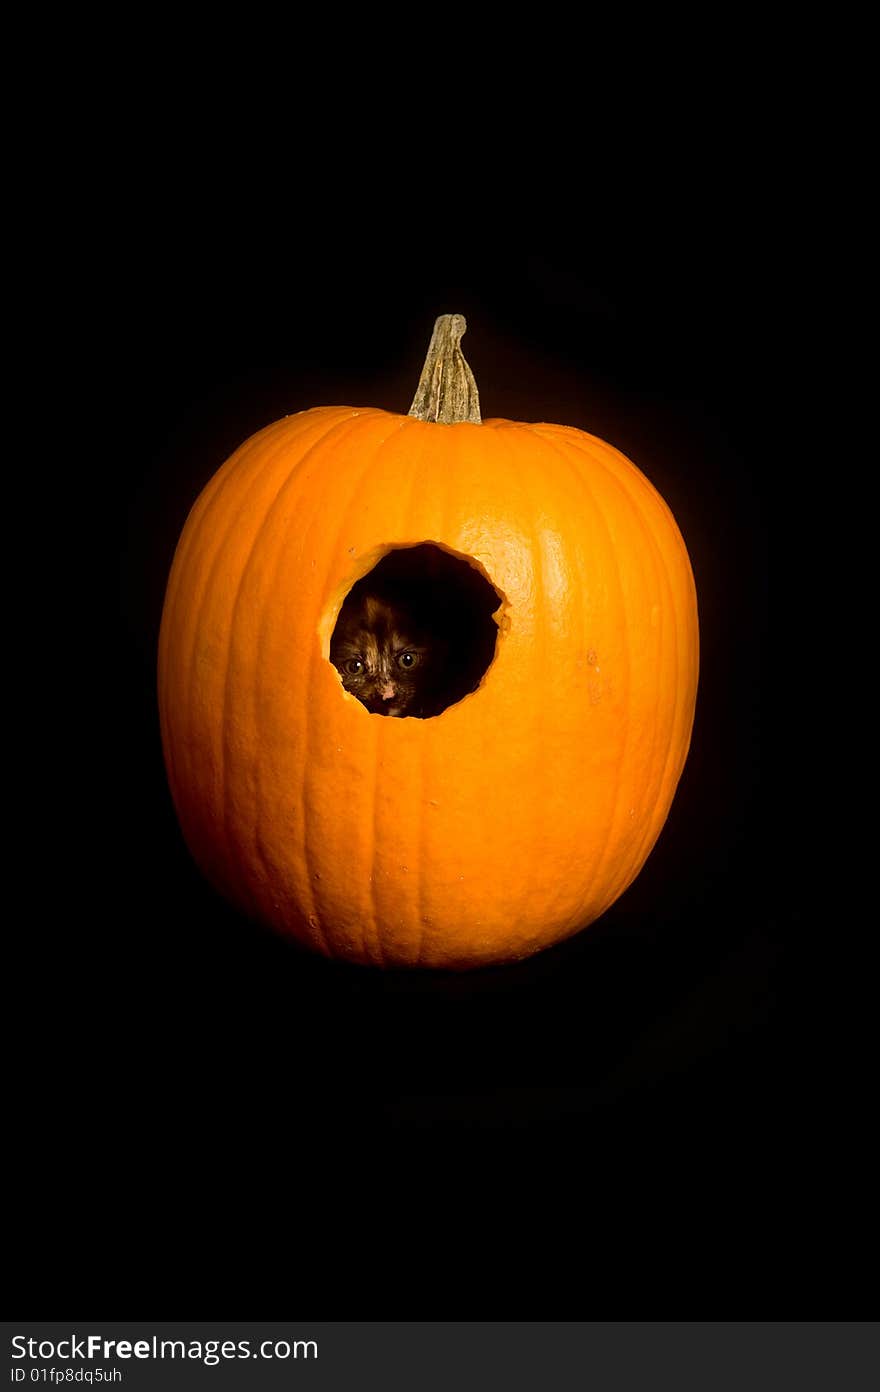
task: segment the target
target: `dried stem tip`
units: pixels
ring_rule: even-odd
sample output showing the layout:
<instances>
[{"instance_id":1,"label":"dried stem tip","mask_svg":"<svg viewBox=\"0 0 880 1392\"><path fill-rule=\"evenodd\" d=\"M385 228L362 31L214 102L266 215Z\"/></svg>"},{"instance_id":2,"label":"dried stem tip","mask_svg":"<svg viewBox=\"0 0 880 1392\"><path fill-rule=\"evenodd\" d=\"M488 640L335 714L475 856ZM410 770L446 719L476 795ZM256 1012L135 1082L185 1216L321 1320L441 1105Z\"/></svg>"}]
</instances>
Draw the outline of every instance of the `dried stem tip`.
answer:
<instances>
[{"instance_id":1,"label":"dried stem tip","mask_svg":"<svg viewBox=\"0 0 880 1392\"><path fill-rule=\"evenodd\" d=\"M460 343L466 329L465 316L458 314L440 315L436 320L425 363L414 399L408 414L423 421L451 424L465 422L481 424L478 390L473 374L462 353Z\"/></svg>"}]
</instances>

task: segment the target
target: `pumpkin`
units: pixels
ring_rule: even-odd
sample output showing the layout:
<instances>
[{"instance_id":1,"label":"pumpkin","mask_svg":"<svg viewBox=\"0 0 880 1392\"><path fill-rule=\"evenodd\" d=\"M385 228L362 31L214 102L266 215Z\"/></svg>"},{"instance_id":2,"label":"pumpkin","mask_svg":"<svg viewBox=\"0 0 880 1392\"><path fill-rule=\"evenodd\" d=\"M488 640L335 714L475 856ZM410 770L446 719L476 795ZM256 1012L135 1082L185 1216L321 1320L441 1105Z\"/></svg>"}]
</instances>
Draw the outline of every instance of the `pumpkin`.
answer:
<instances>
[{"instance_id":1,"label":"pumpkin","mask_svg":"<svg viewBox=\"0 0 880 1392\"><path fill-rule=\"evenodd\" d=\"M315 407L281 419L247 439L208 483L189 515L174 556L161 622L158 677L161 736L171 792L186 844L206 877L241 910L320 954L383 967L467 968L524 958L579 931L608 909L639 873L663 826L688 752L699 676L696 589L685 545L669 508L646 477L614 447L577 428L480 418L477 387L461 351L462 315L440 317L410 414L344 406ZM403 554L438 557L493 597L487 607L492 634L487 668L473 690L430 719L372 715L344 686L328 655L335 621L352 586L385 560Z\"/></svg>"}]
</instances>

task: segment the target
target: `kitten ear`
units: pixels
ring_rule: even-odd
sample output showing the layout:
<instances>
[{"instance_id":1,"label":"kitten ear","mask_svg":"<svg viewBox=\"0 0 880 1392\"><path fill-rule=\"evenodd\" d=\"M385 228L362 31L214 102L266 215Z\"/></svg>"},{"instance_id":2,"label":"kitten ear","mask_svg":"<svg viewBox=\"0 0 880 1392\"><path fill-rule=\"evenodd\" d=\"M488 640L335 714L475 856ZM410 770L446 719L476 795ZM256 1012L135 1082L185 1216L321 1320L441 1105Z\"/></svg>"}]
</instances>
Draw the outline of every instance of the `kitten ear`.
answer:
<instances>
[{"instance_id":1,"label":"kitten ear","mask_svg":"<svg viewBox=\"0 0 880 1392\"><path fill-rule=\"evenodd\" d=\"M368 626L374 627L383 621L387 623L393 617L389 605L377 595L369 594L364 597L363 603L365 619Z\"/></svg>"}]
</instances>

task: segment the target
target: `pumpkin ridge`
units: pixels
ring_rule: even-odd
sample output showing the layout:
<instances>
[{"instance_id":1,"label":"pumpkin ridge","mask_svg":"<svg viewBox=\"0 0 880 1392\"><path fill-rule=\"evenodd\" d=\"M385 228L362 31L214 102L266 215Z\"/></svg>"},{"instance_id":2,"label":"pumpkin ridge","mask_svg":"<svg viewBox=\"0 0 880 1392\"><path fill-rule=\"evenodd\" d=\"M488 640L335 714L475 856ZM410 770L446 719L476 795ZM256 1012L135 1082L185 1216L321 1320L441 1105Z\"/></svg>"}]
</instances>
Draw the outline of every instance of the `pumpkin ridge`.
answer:
<instances>
[{"instance_id":1,"label":"pumpkin ridge","mask_svg":"<svg viewBox=\"0 0 880 1392\"><path fill-rule=\"evenodd\" d=\"M666 724L666 747L661 773L655 784L653 806L644 821L635 868L624 883L620 884L617 891L620 895L634 878L652 850L662 827L655 827L657 806L663 801L675 748L675 732L679 723L682 693L679 627L680 617L676 594L665 557L647 520L639 498L630 493L630 498L637 515L646 551L654 557L656 575L666 597L659 607L659 625L658 642L662 656L664 641L669 637L671 650L670 667L675 674L673 705ZM658 702L664 683L664 671L662 661L658 661L655 668L655 707ZM658 740L658 730L655 724L651 748L651 767L655 765Z\"/></svg>"},{"instance_id":2,"label":"pumpkin ridge","mask_svg":"<svg viewBox=\"0 0 880 1392\"><path fill-rule=\"evenodd\" d=\"M310 832L311 819L308 814L308 786L310 769L309 748L312 735L312 702L311 697L314 675L314 661L305 663L305 676L303 686L303 702L305 717L301 724L303 735L303 743L301 754L300 804L303 810L302 825L302 853L305 864L305 879L310 910L308 917L309 926L317 930L317 936L327 944L327 956L336 956L322 924L322 915L313 883L313 836ZM386 413L377 413L387 416L392 426L379 442L368 451L357 481L352 490L349 504L339 521L334 547L329 550L328 567L332 565L334 551L338 551L340 537L355 507L363 481L375 466L377 456L388 439L397 434L405 420ZM305 536L309 535L316 520L322 516L322 506L318 505L314 513ZM323 595L327 587L327 573L321 579L320 590ZM352 421L363 419L364 412L350 417ZM352 435L361 427L353 425Z\"/></svg>"},{"instance_id":3,"label":"pumpkin ridge","mask_svg":"<svg viewBox=\"0 0 880 1392\"><path fill-rule=\"evenodd\" d=\"M670 506L659 490L645 473L626 455L610 442L599 437L594 437L604 465L622 479L627 480L634 473L642 487L639 491L643 496L649 497L663 514L673 533L677 538L680 545L684 545L677 522Z\"/></svg>"},{"instance_id":4,"label":"pumpkin ridge","mask_svg":"<svg viewBox=\"0 0 880 1392\"><path fill-rule=\"evenodd\" d=\"M227 491L242 463L250 454L259 454L261 447L265 448L266 437L275 431L283 434L284 419L272 423L240 443L227 460L210 478L188 511L175 550L166 596L167 603L176 604L176 596L188 563L191 551L197 544L200 531L209 514L219 507L223 493Z\"/></svg>"},{"instance_id":5,"label":"pumpkin ridge","mask_svg":"<svg viewBox=\"0 0 880 1392\"><path fill-rule=\"evenodd\" d=\"M185 579L192 551L198 544L199 530L203 520L217 503L235 471L234 460L256 451L255 436L242 443L226 463L214 474L189 510L174 553L163 605L163 620L160 626L158 649L158 676L160 719L160 728L168 730L168 716L164 694L164 678L173 665L172 634L174 627L171 619L177 608L180 591ZM170 742L166 740L169 783L172 793L179 782L179 762Z\"/></svg>"},{"instance_id":6,"label":"pumpkin ridge","mask_svg":"<svg viewBox=\"0 0 880 1392\"><path fill-rule=\"evenodd\" d=\"M338 519L333 546L328 548L328 569L333 563L333 558L340 548L340 538L357 508L364 482L376 468L380 454L390 439L398 436L406 423L406 418L392 418L392 428L369 450L356 482L351 489L347 506ZM301 803L307 809L309 772L309 748L312 735L311 705L310 696L313 679L313 662L306 665L308 670L305 685L307 715L303 723L304 741L302 762ZM307 867L312 903L316 919L320 922L322 916L316 895L312 892L311 875L314 853L312 849L314 838L310 830L311 820L306 814L303 824L303 852ZM370 801L375 804L375 787L376 749L379 731L374 731L371 764L371 788ZM361 933L361 960L375 962L372 953L368 951L366 941L367 929L364 923ZM372 873L369 881L372 918L376 918L373 903L373 878ZM328 576L326 570L320 585L321 594L326 596ZM379 964L383 966L377 925L375 935ZM372 862L375 836L371 835L369 857Z\"/></svg>"},{"instance_id":7,"label":"pumpkin ridge","mask_svg":"<svg viewBox=\"0 0 880 1392\"><path fill-rule=\"evenodd\" d=\"M679 659L678 612L674 593L665 559L656 542L637 497L630 493L630 501L636 515L641 532L644 553L653 556L653 569L658 585L663 590L665 602L660 603L657 641L661 659L654 667L654 707L658 708L664 683L664 671L662 659L664 645L668 638L671 647L670 666L676 675L672 710L665 724L666 746L661 774L653 789L653 805L648 816L644 818L642 834L639 839L635 867L626 879L615 886L617 893L621 894L647 858L656 840L654 825L657 807L664 795L670 761L674 747L673 737L678 721L678 715L681 699L681 684L678 679ZM660 733L659 721L655 721L652 735L649 765L654 768Z\"/></svg>"},{"instance_id":8,"label":"pumpkin ridge","mask_svg":"<svg viewBox=\"0 0 880 1392\"><path fill-rule=\"evenodd\" d=\"M456 513L463 481L480 472L484 476L488 492L494 495L497 490L497 477L503 473L506 487L518 487L520 497L524 495L521 477L517 480L509 470L510 441L502 442L501 436L496 433L492 447L488 449L486 443L485 424L473 428L479 432L472 444L464 433L457 442L456 468L450 470L449 496L456 504ZM486 556L473 557L473 537L466 542L459 536L459 553L479 560L480 571L498 593L499 585L497 573L490 573ZM509 741L503 725L498 725L492 733L501 745ZM480 936L497 931L497 925L493 923L490 931L482 921ZM498 638L496 634L496 647L490 667L499 659ZM507 459L505 463L499 457L499 445ZM493 532L499 527L497 517L493 523ZM455 868L469 869L466 864L461 864ZM488 669L483 675L481 683L488 677ZM511 919L511 928L520 926ZM519 867L513 866L513 874L517 873Z\"/></svg>"},{"instance_id":9,"label":"pumpkin ridge","mask_svg":"<svg viewBox=\"0 0 880 1392\"><path fill-rule=\"evenodd\" d=\"M615 472L608 470L594 448L589 448L591 462L598 465L618 497L624 498L631 521L637 523L640 530L645 531L640 510L636 507L633 493L627 485L628 480L623 479ZM617 837L623 780L618 779L616 785L618 794L608 826L607 835L596 874L604 871L608 856L608 849ZM556 447L566 455L575 471L584 477L578 466L580 462L576 436L568 441L560 440ZM623 873L615 882L616 887L622 880L627 884L634 877L633 864L640 866L643 862L639 859L633 860L633 850L626 857ZM618 549L606 524L604 507L593 493L595 505L602 520L612 553L616 555ZM628 700L631 700L633 663L632 656L631 630L627 629L628 673ZM661 564L650 567L660 582L668 591L667 577ZM657 719L652 720L651 753L657 748ZM628 736L621 755L621 768L625 765L630 742ZM658 665L655 692L659 690L661 669ZM653 539L648 537L649 549L653 551ZM618 888L614 898L618 897L623 888ZM621 608L625 610L626 606L621 601ZM653 767L653 760L648 760L649 765ZM643 847L644 839L638 844Z\"/></svg>"},{"instance_id":10,"label":"pumpkin ridge","mask_svg":"<svg viewBox=\"0 0 880 1392\"><path fill-rule=\"evenodd\" d=\"M300 481L301 468L305 461L319 454L330 438L348 427L347 434L354 429L351 417L333 420L303 454L299 455L285 474L256 529L241 567L229 614L229 629L227 661L221 710L220 769L223 817L223 836L230 858L234 859L232 834L229 819L228 774L231 759L229 714L233 680L232 653L243 593L267 530L276 514L276 510L292 486ZM249 839L265 871L269 868L259 829L259 814L260 800L258 796L255 803L256 815L249 829ZM243 883L249 900L253 902L254 894L249 875L245 875ZM270 457L273 469L285 447L289 448L289 439ZM258 635L256 651L260 651L260 639ZM241 515L237 511L236 522Z\"/></svg>"},{"instance_id":11,"label":"pumpkin ridge","mask_svg":"<svg viewBox=\"0 0 880 1392\"><path fill-rule=\"evenodd\" d=\"M623 587L616 555L617 550L604 512L591 487L585 470L577 465L560 442L540 436L560 458L562 458L577 481L598 523L598 530L605 536L610 559L609 573L613 574L616 584L616 603L620 612L626 615L626 606L623 599ZM615 844L618 815L622 791L620 773L625 764L630 743L629 724L628 720L625 725L612 798L611 813L607 820L603 842L593 866L592 883L601 882L610 849ZM624 617L626 666L623 676L627 708L631 700L632 672L632 653L628 626ZM592 455L592 449L585 449L584 453Z\"/></svg>"},{"instance_id":12,"label":"pumpkin ridge","mask_svg":"<svg viewBox=\"0 0 880 1392\"><path fill-rule=\"evenodd\" d=\"M656 530L647 517L645 504L649 500L660 507L670 529L670 538L686 557L686 549L673 513L659 492L640 470L637 477L648 485L647 489L632 488L620 462L624 457L607 442L601 441L600 464L607 474L616 479L628 497L639 523L642 534L656 560L656 572L665 592L666 603L660 605L661 641L666 631L671 631L672 656L670 667L674 672L674 703L667 725L666 750L650 816L646 817L639 845L639 858L629 878L618 887L618 896L633 881L656 843L666 819L665 814L659 827L655 827L657 807L666 800L666 790L671 781L671 793L675 791L684 766L684 757L670 779L670 771L678 744L676 734L684 713L682 694L685 684L682 679L682 655L679 629L684 625L684 617L678 602L678 587L673 581L667 556L657 539ZM656 672L656 691L660 691L664 683L663 665L658 662ZM652 746L652 755L657 745L656 727ZM667 618L667 604L672 621ZM686 569L690 572L689 558Z\"/></svg>"},{"instance_id":13,"label":"pumpkin ridge","mask_svg":"<svg viewBox=\"0 0 880 1392\"><path fill-rule=\"evenodd\" d=\"M208 560L207 546L201 584L196 595L191 593L183 610L183 631L176 645L180 650L180 666L186 673L181 679L188 700L197 683L196 672L199 647L199 636L218 570L219 559L236 531L241 506L264 486L284 445L283 439L270 453L267 459L259 460L259 450L255 450L253 474L245 488L241 502L231 513ZM188 577L187 573L198 560L201 541L211 532L208 523L212 509L208 508L193 524L192 546L188 555L181 563L181 582L185 591L197 584L198 568ZM216 812L217 802L217 750L211 749L211 768L212 778L211 807ZM226 476L229 487L234 485L236 470L232 466ZM221 516L229 510L228 501L220 509L220 490L215 498ZM192 758L185 741L178 741L178 746L185 750L185 763ZM168 610L173 619L174 607Z\"/></svg>"},{"instance_id":14,"label":"pumpkin ridge","mask_svg":"<svg viewBox=\"0 0 880 1392\"><path fill-rule=\"evenodd\" d=\"M541 508L535 501L534 490L537 486L536 471L521 459L522 434L516 430L498 437L513 464L511 480L515 474L521 502L521 514L529 520L529 551L533 584L533 611L536 619L543 615L547 597L542 550L535 537L536 521L541 515ZM546 719L543 700L532 703L532 722L529 732L529 744L532 749L544 749L546 736ZM532 824L536 829L537 840L540 845L547 823L542 797L532 812ZM547 644L546 626L537 620L533 630L539 634L542 658L539 664L540 669L546 668Z\"/></svg>"},{"instance_id":15,"label":"pumpkin ridge","mask_svg":"<svg viewBox=\"0 0 880 1392\"><path fill-rule=\"evenodd\" d=\"M653 848L666 819L665 813L658 828L656 821L657 808L667 801L667 811L684 765L684 759L671 780L669 771L676 754L678 728L686 714L682 698L684 687L679 629L686 622L678 601L678 587L674 584L665 549L659 541L648 516L647 504L662 504L661 511L670 529L668 535L677 552L686 551L675 518L662 496L642 472L608 442L598 439L597 464L627 501L630 512L638 526L643 546L653 557L652 569L659 587L664 591L664 602L659 606L661 625L658 647L662 657L664 636L669 634L672 651L668 669L674 672L674 696L672 712L665 722L665 752L662 771L649 792L650 804L643 794L640 806L648 813L642 818L643 830L639 840L637 857L624 877L615 882L615 893L618 898L635 878ZM662 662L655 664L655 693L659 693L667 683ZM658 743L658 722L654 722L649 766L654 767ZM671 781L671 795L666 796Z\"/></svg>"},{"instance_id":16,"label":"pumpkin ridge","mask_svg":"<svg viewBox=\"0 0 880 1392\"><path fill-rule=\"evenodd\" d=\"M581 546L572 546L569 552L569 563L575 565L574 573L577 585L584 594L588 591L591 582L588 559ZM575 641L585 654L588 649L587 619L583 605L573 605L572 609L576 618L578 627ZM570 935L580 924L583 913L569 914L567 931L566 935ZM583 481L577 469L571 469L575 492L583 494ZM573 868L567 868L569 873L573 873Z\"/></svg>"},{"instance_id":17,"label":"pumpkin ridge","mask_svg":"<svg viewBox=\"0 0 880 1392\"><path fill-rule=\"evenodd\" d=\"M372 833L369 860L371 871L370 877L371 931L376 955L381 966L386 966L384 955L376 894L376 873L378 868L376 859L378 802L377 792L378 782L379 751L384 749L388 732L387 722L395 717L379 717L378 720L370 719L375 732L371 800L372 808L371 829ZM393 434L396 440L407 426L415 447L416 438L420 439L420 447L415 459L422 462L427 451L428 435L411 428L417 417L409 415L402 418L400 429ZM417 465L414 461L410 471L409 492L406 504L402 509L401 515L405 520L415 493L415 477ZM372 959L372 954L366 954L366 928L362 937L362 951ZM389 434L376 454L374 464L378 463L380 449L392 438ZM403 527L404 534L409 534L408 528ZM355 510L351 506L347 517Z\"/></svg>"},{"instance_id":18,"label":"pumpkin ridge","mask_svg":"<svg viewBox=\"0 0 880 1392\"><path fill-rule=\"evenodd\" d=\"M426 773L429 757L427 740L422 740L420 751L419 784L422 792L419 798L418 848L416 898L418 926L418 934L413 966L420 967L426 939L425 911L426 907L424 868L427 856L427 821L424 791L428 781ZM443 491L444 506L440 516L440 526L433 529L435 535L446 535L446 516L448 512L448 499L449 495L448 482L451 471L446 471L442 477L447 485ZM426 456L423 451L422 460Z\"/></svg>"},{"instance_id":19,"label":"pumpkin ridge","mask_svg":"<svg viewBox=\"0 0 880 1392\"><path fill-rule=\"evenodd\" d=\"M553 529L543 526L545 506L541 498L542 479L540 461L527 455L531 448L527 432L520 428L507 433L504 440L509 457L513 458L523 501L521 515L527 518L535 621L532 648L539 650L535 665L538 672L547 673L551 668L549 626L545 619L553 605L552 588L548 581L547 543L543 534ZM529 733L529 744L542 763L551 730L545 701L541 699L532 704L532 723ZM540 796L530 810L530 830L534 835L539 857L544 858L544 848L554 840L548 833L552 827L546 798ZM557 913L560 900L564 896L557 872L550 892L545 886L542 908L551 918ZM531 925L529 930L533 936L528 945L527 952L536 950L535 926Z\"/></svg>"},{"instance_id":20,"label":"pumpkin ridge","mask_svg":"<svg viewBox=\"0 0 880 1392\"><path fill-rule=\"evenodd\" d=\"M428 756L428 740L423 738L420 742L418 783L420 793L417 802L418 812L416 882L415 896L418 925L414 966L419 965L424 945L425 935L424 914L425 910L424 875L426 832L426 817L424 791L426 779L425 772ZM421 447L412 469L408 496L402 512L405 534L412 537L417 529L410 520L413 512L413 501L426 495L426 489L417 488L418 477L429 455L428 444L430 437L423 431L421 435ZM430 496L436 497L442 487L444 498L448 498L448 485L452 470L443 471L439 477L431 459L429 484ZM439 533L445 535L442 526ZM435 526L433 534L438 532Z\"/></svg>"},{"instance_id":21,"label":"pumpkin ridge","mask_svg":"<svg viewBox=\"0 0 880 1392\"><path fill-rule=\"evenodd\" d=\"M589 586L589 575L583 566L582 548L578 546L566 546L565 538L556 533L563 542L565 562L571 568L572 560L576 561L576 573L583 586L587 590ZM564 461L568 466L567 471L572 480L576 496L583 496L585 481L578 469L572 468L568 461ZM582 647L586 642L585 619L582 608L578 608L578 623L582 641ZM542 438L542 448L558 453L553 441ZM550 602L548 598L540 607L543 613L549 610ZM546 571L546 562L542 554L542 572ZM546 626L544 626L544 650L546 650ZM529 435L533 434L531 427L526 426L526 431ZM526 444L522 435L518 437L522 444ZM536 475L535 486L539 486L539 480ZM536 509L536 515L540 515L540 509ZM548 665L545 660L541 667Z\"/></svg>"},{"instance_id":22,"label":"pumpkin ridge","mask_svg":"<svg viewBox=\"0 0 880 1392\"><path fill-rule=\"evenodd\" d=\"M459 446L459 459L464 458L460 472L451 471L447 496L459 497L462 478L467 479L472 470L484 469L489 477L491 491L496 493L498 476L503 475L506 487L516 488L521 502L521 512L527 511L530 504L524 481L524 471L515 456L515 433L505 437L502 432L495 431L492 448L487 448L484 422L477 427L476 447L479 451L479 465L472 465L470 458L472 450L466 437L462 437ZM470 547L461 546L458 553L478 561L479 571L500 597L499 604L509 606L509 597L495 570L490 573L488 560L472 556ZM499 648L500 634L496 632L493 656L479 683L478 690L483 687L494 664L500 660ZM497 933L497 923L491 921L493 916L490 911L491 928L483 921L480 925L483 935ZM493 729L493 737L505 742L508 738L502 724ZM517 929L522 925L511 917L510 926ZM504 462L499 458L499 450L503 451L506 458ZM513 866L513 874L517 873L520 867ZM475 692L465 699L474 700ZM498 526L497 517L494 526Z\"/></svg>"},{"instance_id":23,"label":"pumpkin ridge","mask_svg":"<svg viewBox=\"0 0 880 1392\"><path fill-rule=\"evenodd\" d=\"M616 583L616 603L621 612L626 613L622 580L617 559L617 549L604 509L593 488L583 464L585 454L592 462L593 454L592 441L582 444L577 435L569 435L562 440L551 440L551 445L565 461L587 498L599 524L599 530L606 537L609 554L615 561L612 569ZM611 850L615 846L622 793L621 770L625 767L630 744L628 720L619 757L610 814L606 822L604 841L594 865L593 878L601 882ZM624 619L625 645L625 666L623 681L626 694L626 707L630 707L632 687L632 653L629 629Z\"/></svg>"},{"instance_id":24,"label":"pumpkin ridge","mask_svg":"<svg viewBox=\"0 0 880 1392\"><path fill-rule=\"evenodd\" d=\"M325 448L332 433L346 425L351 427L341 438L345 439L358 428L355 422L362 414L358 410L345 407L318 407L296 415L304 417L310 415L327 419L327 428L310 443L294 460L272 505L273 510L288 488L301 487L303 480L303 473L311 460L317 470L321 463L313 457ZM260 768L258 764L255 778L256 784L255 813L252 831L253 847L265 872L271 868L265 845L262 812L263 800L260 787ZM317 930L318 944L329 958L335 956L315 911L315 903L308 864L305 881L308 887L307 892L312 913L306 916L309 927ZM262 668L265 649L265 622L257 634L257 654L255 669L258 673ZM310 530L322 508L318 500L308 524ZM273 574L277 576L282 546L276 559ZM271 519L268 512L263 523L263 530ZM345 415L340 419L339 411L346 411Z\"/></svg>"},{"instance_id":25,"label":"pumpkin ridge","mask_svg":"<svg viewBox=\"0 0 880 1392\"><path fill-rule=\"evenodd\" d=\"M370 762L371 782L370 803L372 807L369 843L366 860L370 864L369 897L371 925L369 931L366 923L362 924L360 960L384 966L378 911L375 898L376 796L378 757L378 750L381 738L381 725L376 721L370 720L372 751ZM391 440L397 440L405 430L415 424L414 419L386 412L391 427L369 452L355 484L350 490L347 506L339 519L332 547L328 547L328 571L340 549L340 540L353 515L357 515L364 484L369 480L377 468L382 453ZM303 757L302 799L305 803L309 766L306 748ZM308 824L305 823L304 855L310 865ZM321 593L326 595L329 576L326 572L321 581ZM367 945L368 931L375 944L375 954ZM311 722L307 717L305 724L307 743ZM312 665L309 664L308 690L311 684Z\"/></svg>"},{"instance_id":26,"label":"pumpkin ridge","mask_svg":"<svg viewBox=\"0 0 880 1392\"><path fill-rule=\"evenodd\" d=\"M440 539L455 535L456 529L451 503L459 472L462 452L468 453L469 432L444 426L447 432L450 467L438 470L431 450L430 476L431 496L435 501L436 511L431 527L418 529L428 532L427 540L447 554L465 558L473 565L474 559L456 536L456 547ZM425 791L430 781L429 769L434 761L430 738L420 740L420 786L418 836L418 879L416 896L418 923L417 951L412 966L421 967L426 947L433 937L435 923L426 924L427 901L425 867L429 857L430 827ZM482 437L484 422L476 427ZM429 453L426 448L421 457L422 463ZM414 490L411 498L418 496Z\"/></svg>"}]
</instances>

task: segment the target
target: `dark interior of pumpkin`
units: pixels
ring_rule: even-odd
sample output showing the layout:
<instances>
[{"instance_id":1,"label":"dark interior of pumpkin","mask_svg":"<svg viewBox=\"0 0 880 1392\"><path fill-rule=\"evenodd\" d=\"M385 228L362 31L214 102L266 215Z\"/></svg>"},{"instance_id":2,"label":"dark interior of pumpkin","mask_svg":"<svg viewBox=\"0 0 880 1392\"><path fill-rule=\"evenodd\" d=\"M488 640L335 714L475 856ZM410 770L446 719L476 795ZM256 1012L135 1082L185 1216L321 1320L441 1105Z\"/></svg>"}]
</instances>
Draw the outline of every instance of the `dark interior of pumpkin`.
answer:
<instances>
[{"instance_id":1,"label":"dark interior of pumpkin","mask_svg":"<svg viewBox=\"0 0 880 1392\"><path fill-rule=\"evenodd\" d=\"M434 717L477 689L494 656L498 629L494 616L504 599L472 563L429 542L414 546L392 550L352 587L343 604L331 637L330 657L339 672L343 686L375 715Z\"/></svg>"}]
</instances>

